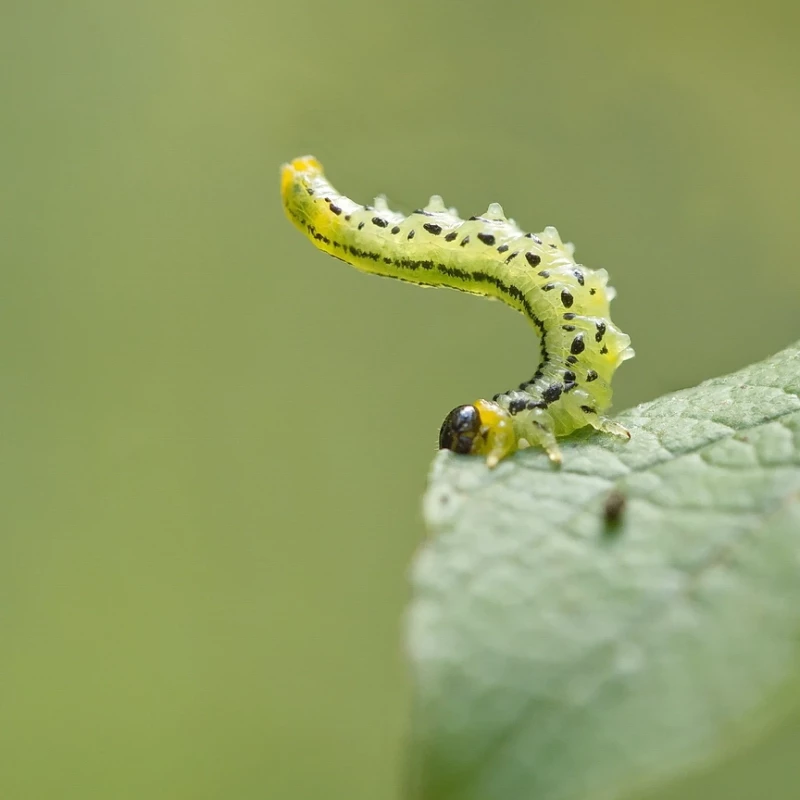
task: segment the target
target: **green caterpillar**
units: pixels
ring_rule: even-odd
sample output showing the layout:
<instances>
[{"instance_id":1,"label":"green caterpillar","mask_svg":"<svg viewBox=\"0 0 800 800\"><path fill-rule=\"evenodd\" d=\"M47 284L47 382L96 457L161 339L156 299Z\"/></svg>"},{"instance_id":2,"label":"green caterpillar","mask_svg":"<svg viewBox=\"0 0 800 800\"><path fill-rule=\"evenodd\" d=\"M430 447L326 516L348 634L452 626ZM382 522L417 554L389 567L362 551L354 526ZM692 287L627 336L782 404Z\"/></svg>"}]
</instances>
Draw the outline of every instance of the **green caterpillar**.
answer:
<instances>
[{"instance_id":1,"label":"green caterpillar","mask_svg":"<svg viewBox=\"0 0 800 800\"><path fill-rule=\"evenodd\" d=\"M358 204L337 192L324 176L321 164L310 155L283 165L281 177L282 200L289 219L320 249L364 271L427 286L441 286L500 299L529 318L540 340L539 364L534 375L515 389L453 409L440 428L439 445L458 453L483 455L490 468L515 450L530 446L542 446L552 461L560 464L561 454L556 439L588 424L600 431L630 438L628 430L601 415L611 404L611 378L620 364L634 355L629 337L614 326L609 317L609 304L614 295L605 270L590 270L574 262L572 245L562 243L556 228L548 227L540 234L525 233L504 216L501 206L493 202L484 214L463 221L435 195L425 207L406 217L389 209L384 198L377 198L372 206Z\"/></svg>"}]
</instances>

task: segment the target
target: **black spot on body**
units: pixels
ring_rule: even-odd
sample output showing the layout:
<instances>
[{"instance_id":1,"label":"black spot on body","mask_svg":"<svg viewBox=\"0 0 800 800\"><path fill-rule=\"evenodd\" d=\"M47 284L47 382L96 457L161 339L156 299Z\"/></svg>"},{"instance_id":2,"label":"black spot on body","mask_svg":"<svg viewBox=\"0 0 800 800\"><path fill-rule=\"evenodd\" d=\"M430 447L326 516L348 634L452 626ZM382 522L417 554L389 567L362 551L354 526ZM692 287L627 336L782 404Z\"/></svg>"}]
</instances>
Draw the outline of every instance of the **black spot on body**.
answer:
<instances>
[{"instance_id":1,"label":"black spot on body","mask_svg":"<svg viewBox=\"0 0 800 800\"><path fill-rule=\"evenodd\" d=\"M595 295L596 293L596 289L591 287L589 291L590 295Z\"/></svg>"},{"instance_id":2,"label":"black spot on body","mask_svg":"<svg viewBox=\"0 0 800 800\"><path fill-rule=\"evenodd\" d=\"M443 264L438 264L437 267L438 271L451 277L454 277L464 281L468 280L471 276L469 272L455 267L449 267Z\"/></svg>"},{"instance_id":3,"label":"black spot on body","mask_svg":"<svg viewBox=\"0 0 800 800\"><path fill-rule=\"evenodd\" d=\"M407 236L408 241L409 240L413 239L415 235L415 231L413 230L414 229L410 230Z\"/></svg>"},{"instance_id":4,"label":"black spot on body","mask_svg":"<svg viewBox=\"0 0 800 800\"><path fill-rule=\"evenodd\" d=\"M552 384L545 389L542 394L543 399L547 404L553 403L559 399L563 390L563 386L560 384Z\"/></svg>"},{"instance_id":5,"label":"black spot on body","mask_svg":"<svg viewBox=\"0 0 800 800\"><path fill-rule=\"evenodd\" d=\"M574 270L573 273L579 284L579 285L584 286L585 282L584 276L582 272L579 270Z\"/></svg>"},{"instance_id":6,"label":"black spot on body","mask_svg":"<svg viewBox=\"0 0 800 800\"><path fill-rule=\"evenodd\" d=\"M577 355L581 353L585 350L585 345L583 336L584 335L580 334L574 338L571 345L570 350L572 354Z\"/></svg>"},{"instance_id":7,"label":"black spot on body","mask_svg":"<svg viewBox=\"0 0 800 800\"><path fill-rule=\"evenodd\" d=\"M477 238L483 243L488 246L495 246L495 239L494 235L482 232L477 234Z\"/></svg>"},{"instance_id":8,"label":"black spot on body","mask_svg":"<svg viewBox=\"0 0 800 800\"><path fill-rule=\"evenodd\" d=\"M519 251L511 253L505 260L506 265L507 264L509 263L515 258L519 255Z\"/></svg>"},{"instance_id":9,"label":"black spot on body","mask_svg":"<svg viewBox=\"0 0 800 800\"><path fill-rule=\"evenodd\" d=\"M545 284L542 288L543 291L550 291L555 287L555 283L547 283L549 284Z\"/></svg>"},{"instance_id":10,"label":"black spot on body","mask_svg":"<svg viewBox=\"0 0 800 800\"><path fill-rule=\"evenodd\" d=\"M509 248L507 244L503 244L497 248L497 253L502 253L506 252Z\"/></svg>"},{"instance_id":11,"label":"black spot on body","mask_svg":"<svg viewBox=\"0 0 800 800\"><path fill-rule=\"evenodd\" d=\"M567 325L562 325L562 329L568 332L574 332L577 328L573 325L569 324Z\"/></svg>"},{"instance_id":12,"label":"black spot on body","mask_svg":"<svg viewBox=\"0 0 800 800\"><path fill-rule=\"evenodd\" d=\"M330 202L329 207L331 212L335 215L341 215L342 211L342 209L334 204Z\"/></svg>"},{"instance_id":13,"label":"black spot on body","mask_svg":"<svg viewBox=\"0 0 800 800\"><path fill-rule=\"evenodd\" d=\"M388 223L387 221L377 216L372 218L372 223L378 227L384 228L387 227Z\"/></svg>"},{"instance_id":14,"label":"black spot on body","mask_svg":"<svg viewBox=\"0 0 800 800\"><path fill-rule=\"evenodd\" d=\"M531 267L537 267L541 262L541 258L536 253L526 252L525 257Z\"/></svg>"},{"instance_id":15,"label":"black spot on body","mask_svg":"<svg viewBox=\"0 0 800 800\"><path fill-rule=\"evenodd\" d=\"M574 312L568 312L563 314L563 319L567 320L571 320L575 319L576 315Z\"/></svg>"},{"instance_id":16,"label":"black spot on body","mask_svg":"<svg viewBox=\"0 0 800 800\"><path fill-rule=\"evenodd\" d=\"M440 225L433 223L426 223L422 225L425 230L433 235L438 235L441 233L442 229Z\"/></svg>"},{"instance_id":17,"label":"black spot on body","mask_svg":"<svg viewBox=\"0 0 800 800\"><path fill-rule=\"evenodd\" d=\"M602 339L606 332L607 328L606 324L603 322L596 323L597 332L595 335L595 340L599 343Z\"/></svg>"},{"instance_id":18,"label":"black spot on body","mask_svg":"<svg viewBox=\"0 0 800 800\"><path fill-rule=\"evenodd\" d=\"M542 270L537 273L539 276L546 279L550 277L550 272L546 270Z\"/></svg>"},{"instance_id":19,"label":"black spot on body","mask_svg":"<svg viewBox=\"0 0 800 800\"><path fill-rule=\"evenodd\" d=\"M578 360L575 356L571 355L566 358L567 363L574 365Z\"/></svg>"},{"instance_id":20,"label":"black spot on body","mask_svg":"<svg viewBox=\"0 0 800 800\"><path fill-rule=\"evenodd\" d=\"M593 370L589 370L588 372L587 370L586 380L587 382L591 382L597 379L598 378L598 374L597 372Z\"/></svg>"},{"instance_id":21,"label":"black spot on body","mask_svg":"<svg viewBox=\"0 0 800 800\"><path fill-rule=\"evenodd\" d=\"M391 233L396 235L396 234L400 232L400 227L398 226L393 226L391 230Z\"/></svg>"},{"instance_id":22,"label":"black spot on body","mask_svg":"<svg viewBox=\"0 0 800 800\"><path fill-rule=\"evenodd\" d=\"M464 239L460 242L460 246L464 246L468 244L470 240L470 238L468 235L464 237Z\"/></svg>"},{"instance_id":23,"label":"black spot on body","mask_svg":"<svg viewBox=\"0 0 800 800\"><path fill-rule=\"evenodd\" d=\"M561 299L562 303L565 307L569 308L573 305L574 299L572 294L566 289L561 291Z\"/></svg>"},{"instance_id":24,"label":"black spot on body","mask_svg":"<svg viewBox=\"0 0 800 800\"><path fill-rule=\"evenodd\" d=\"M576 374L570 370L566 370L563 375L565 383L572 382L576 382Z\"/></svg>"},{"instance_id":25,"label":"black spot on body","mask_svg":"<svg viewBox=\"0 0 800 800\"><path fill-rule=\"evenodd\" d=\"M457 237L457 231L452 231L445 236L445 240L449 242L450 242L454 241Z\"/></svg>"},{"instance_id":26,"label":"black spot on body","mask_svg":"<svg viewBox=\"0 0 800 800\"><path fill-rule=\"evenodd\" d=\"M547 409L547 403L540 401L529 401L527 404L527 409Z\"/></svg>"},{"instance_id":27,"label":"black spot on body","mask_svg":"<svg viewBox=\"0 0 800 800\"><path fill-rule=\"evenodd\" d=\"M589 406L583 405L580 407L583 412L587 414L595 414L597 413L595 408Z\"/></svg>"},{"instance_id":28,"label":"black spot on body","mask_svg":"<svg viewBox=\"0 0 800 800\"><path fill-rule=\"evenodd\" d=\"M513 400L509 403L508 410L510 414L514 415L525 409L527 405L527 400L518 398Z\"/></svg>"},{"instance_id":29,"label":"black spot on body","mask_svg":"<svg viewBox=\"0 0 800 800\"><path fill-rule=\"evenodd\" d=\"M607 346L604 345L601 349L600 353L605 356L608 352L608 350Z\"/></svg>"},{"instance_id":30,"label":"black spot on body","mask_svg":"<svg viewBox=\"0 0 800 800\"><path fill-rule=\"evenodd\" d=\"M362 230L364 228L365 224L362 220L360 223L359 221L358 227L357 225L358 230Z\"/></svg>"}]
</instances>

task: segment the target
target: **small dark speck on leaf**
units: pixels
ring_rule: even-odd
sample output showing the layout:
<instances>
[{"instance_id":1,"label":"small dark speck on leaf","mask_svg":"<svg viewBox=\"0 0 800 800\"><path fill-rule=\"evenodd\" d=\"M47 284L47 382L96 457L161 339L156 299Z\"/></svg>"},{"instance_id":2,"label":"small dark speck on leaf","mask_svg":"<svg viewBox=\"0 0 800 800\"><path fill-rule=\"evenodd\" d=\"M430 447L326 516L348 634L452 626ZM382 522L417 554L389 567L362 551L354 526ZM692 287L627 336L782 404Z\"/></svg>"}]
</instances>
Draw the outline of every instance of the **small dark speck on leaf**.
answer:
<instances>
[{"instance_id":1,"label":"small dark speck on leaf","mask_svg":"<svg viewBox=\"0 0 800 800\"><path fill-rule=\"evenodd\" d=\"M606 498L603 509L606 533L612 533L617 531L621 523L627 503L626 495L621 491L617 489L613 489Z\"/></svg>"}]
</instances>

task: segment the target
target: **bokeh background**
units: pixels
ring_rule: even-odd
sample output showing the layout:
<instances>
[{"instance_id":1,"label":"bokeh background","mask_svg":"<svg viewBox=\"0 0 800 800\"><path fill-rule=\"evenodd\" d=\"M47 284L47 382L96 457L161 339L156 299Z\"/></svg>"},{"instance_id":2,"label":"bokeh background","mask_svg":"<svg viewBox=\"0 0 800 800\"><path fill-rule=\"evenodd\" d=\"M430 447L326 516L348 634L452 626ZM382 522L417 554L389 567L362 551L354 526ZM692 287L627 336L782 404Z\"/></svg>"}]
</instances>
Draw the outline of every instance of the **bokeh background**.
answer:
<instances>
[{"instance_id":1,"label":"bokeh background","mask_svg":"<svg viewBox=\"0 0 800 800\"><path fill-rule=\"evenodd\" d=\"M320 157L337 187L363 202L384 191L395 206L410 211L436 192L469 216L496 199L526 229L555 224L586 265L608 268L618 292L613 319L632 336L638 356L617 373L618 410L764 357L800 336L797 242L800 121L800 5L788 2L443 2L91 0L1 0L0 9L0 794L1 798L262 798L386 800L397 797L410 696L402 643L408 565L424 539L419 506L440 420L453 405L506 388L530 373L537 346L523 319L497 303L370 278L318 253L284 220L278 198L278 165L307 151ZM770 740L658 798L796 797L800 725L790 724Z\"/></svg>"}]
</instances>

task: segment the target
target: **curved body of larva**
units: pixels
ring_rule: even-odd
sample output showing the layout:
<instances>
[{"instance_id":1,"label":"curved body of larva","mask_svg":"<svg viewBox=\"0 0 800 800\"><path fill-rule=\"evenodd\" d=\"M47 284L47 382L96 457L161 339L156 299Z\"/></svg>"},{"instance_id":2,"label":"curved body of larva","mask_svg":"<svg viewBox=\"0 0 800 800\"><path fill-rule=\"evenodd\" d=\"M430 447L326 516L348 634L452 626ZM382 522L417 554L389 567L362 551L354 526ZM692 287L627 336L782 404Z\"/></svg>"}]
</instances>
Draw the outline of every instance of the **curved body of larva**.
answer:
<instances>
[{"instance_id":1,"label":"curved body of larva","mask_svg":"<svg viewBox=\"0 0 800 800\"><path fill-rule=\"evenodd\" d=\"M608 306L614 292L607 284L606 270L590 270L574 262L572 245L562 243L556 228L548 227L540 234L523 233L494 202L483 215L462 220L435 195L425 208L406 216L389 209L383 197L363 206L338 193L326 179L319 161L308 155L283 166L281 178L282 201L289 219L320 249L364 271L428 286L441 286L500 299L527 316L539 338L537 368L532 377L514 389L451 411L440 431L440 446L462 453L481 453L492 467L514 450L531 445L542 446L555 463L562 459L555 439L587 425L610 433L629 436L623 427L601 416L611 403L611 379L619 364L634 355L629 338L611 323Z\"/></svg>"}]
</instances>

